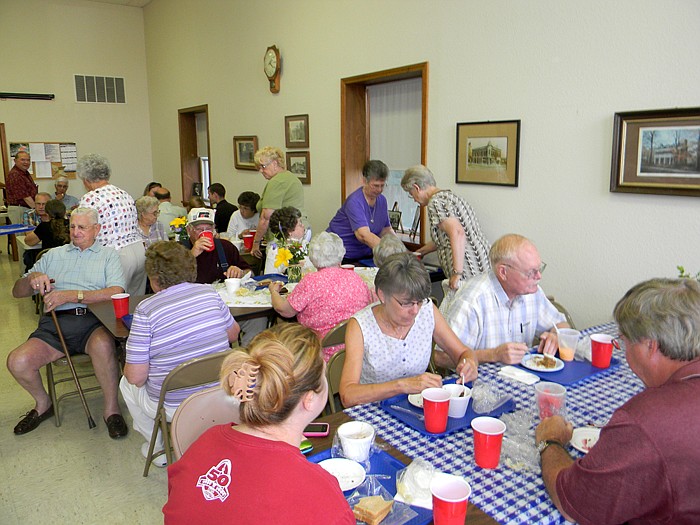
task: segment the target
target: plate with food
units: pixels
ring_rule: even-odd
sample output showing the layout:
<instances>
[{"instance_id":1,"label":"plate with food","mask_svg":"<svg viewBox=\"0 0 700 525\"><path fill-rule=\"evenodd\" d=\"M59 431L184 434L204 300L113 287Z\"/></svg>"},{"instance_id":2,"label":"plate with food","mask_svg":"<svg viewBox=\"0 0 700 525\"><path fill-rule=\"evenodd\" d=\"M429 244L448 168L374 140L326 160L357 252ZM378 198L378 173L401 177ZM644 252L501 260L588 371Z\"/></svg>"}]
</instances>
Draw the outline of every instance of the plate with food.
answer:
<instances>
[{"instance_id":1,"label":"plate with food","mask_svg":"<svg viewBox=\"0 0 700 525\"><path fill-rule=\"evenodd\" d=\"M355 461L344 458L332 458L317 463L338 480L340 487L343 492L353 489L360 485L364 480L366 476L365 470L361 464Z\"/></svg>"},{"instance_id":2,"label":"plate with food","mask_svg":"<svg viewBox=\"0 0 700 525\"><path fill-rule=\"evenodd\" d=\"M408 402L412 405L418 408L423 408L423 399L421 394L420 393L417 393L413 394L409 394L408 397Z\"/></svg>"},{"instance_id":3,"label":"plate with food","mask_svg":"<svg viewBox=\"0 0 700 525\"><path fill-rule=\"evenodd\" d=\"M574 429L572 437L570 442L573 448L585 454L589 452L592 447L596 444L599 439L601 429L596 427L582 427Z\"/></svg>"},{"instance_id":4,"label":"plate with food","mask_svg":"<svg viewBox=\"0 0 700 525\"><path fill-rule=\"evenodd\" d=\"M558 358L544 354L526 354L521 361L522 366L529 369L540 372L555 372L564 368L564 362Z\"/></svg>"}]
</instances>

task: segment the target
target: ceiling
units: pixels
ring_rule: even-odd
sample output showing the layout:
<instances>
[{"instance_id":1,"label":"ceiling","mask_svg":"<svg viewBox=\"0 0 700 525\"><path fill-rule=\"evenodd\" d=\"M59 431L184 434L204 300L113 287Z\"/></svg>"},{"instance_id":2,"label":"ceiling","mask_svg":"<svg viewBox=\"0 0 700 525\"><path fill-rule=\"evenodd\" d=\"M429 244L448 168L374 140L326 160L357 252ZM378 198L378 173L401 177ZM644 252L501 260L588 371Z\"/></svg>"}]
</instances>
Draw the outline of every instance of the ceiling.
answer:
<instances>
[{"instance_id":1,"label":"ceiling","mask_svg":"<svg viewBox=\"0 0 700 525\"><path fill-rule=\"evenodd\" d=\"M94 2L114 4L119 5L137 7L143 7L149 4L153 0L89 0Z\"/></svg>"}]
</instances>

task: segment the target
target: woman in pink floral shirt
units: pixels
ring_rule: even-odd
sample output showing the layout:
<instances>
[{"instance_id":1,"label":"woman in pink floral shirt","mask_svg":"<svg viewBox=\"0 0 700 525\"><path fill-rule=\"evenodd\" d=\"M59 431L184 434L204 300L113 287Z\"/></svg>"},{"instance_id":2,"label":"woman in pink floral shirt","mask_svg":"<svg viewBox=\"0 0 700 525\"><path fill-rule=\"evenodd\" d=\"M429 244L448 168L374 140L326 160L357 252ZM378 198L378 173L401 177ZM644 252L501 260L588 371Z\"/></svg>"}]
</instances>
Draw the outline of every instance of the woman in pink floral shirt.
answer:
<instances>
[{"instance_id":1,"label":"woman in pink floral shirt","mask_svg":"<svg viewBox=\"0 0 700 525\"><path fill-rule=\"evenodd\" d=\"M321 338L337 324L347 319L372 302L371 292L360 276L353 271L340 268L340 264L345 254L345 249L342 241L338 235L324 231L312 239L309 245L309 258L318 271L306 274L286 299L279 294L282 283L274 282L269 285L273 306L278 313L285 317L296 317L299 323L312 329ZM334 353L343 348L343 344L325 349L323 359L327 362Z\"/></svg>"}]
</instances>

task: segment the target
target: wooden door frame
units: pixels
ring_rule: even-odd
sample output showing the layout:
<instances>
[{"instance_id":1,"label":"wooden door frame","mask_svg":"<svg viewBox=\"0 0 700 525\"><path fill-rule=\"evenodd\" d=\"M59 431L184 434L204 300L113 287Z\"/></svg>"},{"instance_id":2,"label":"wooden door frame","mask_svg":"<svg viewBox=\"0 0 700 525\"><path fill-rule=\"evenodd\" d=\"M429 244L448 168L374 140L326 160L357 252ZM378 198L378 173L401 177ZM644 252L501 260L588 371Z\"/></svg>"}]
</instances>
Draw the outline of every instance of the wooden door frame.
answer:
<instances>
[{"instance_id":1,"label":"wooden door frame","mask_svg":"<svg viewBox=\"0 0 700 525\"><path fill-rule=\"evenodd\" d=\"M201 181L199 167L199 158L197 151L196 114L205 113L207 124L207 150L211 152L210 145L209 123L208 112L208 104L180 109L178 111L179 138L183 205L186 205L192 195L192 183ZM211 156L209 159L210 173L211 173ZM206 195L207 188L203 188L203 193Z\"/></svg>"},{"instance_id":2,"label":"wooden door frame","mask_svg":"<svg viewBox=\"0 0 700 525\"><path fill-rule=\"evenodd\" d=\"M341 79L341 203L345 201L348 195L362 184L362 167L370 157L369 112L367 101L367 86L420 77L422 84L421 119L421 163L427 166L427 121L428 99L428 61L411 65ZM425 244L425 210L421 212L420 229L420 245Z\"/></svg>"}]
</instances>

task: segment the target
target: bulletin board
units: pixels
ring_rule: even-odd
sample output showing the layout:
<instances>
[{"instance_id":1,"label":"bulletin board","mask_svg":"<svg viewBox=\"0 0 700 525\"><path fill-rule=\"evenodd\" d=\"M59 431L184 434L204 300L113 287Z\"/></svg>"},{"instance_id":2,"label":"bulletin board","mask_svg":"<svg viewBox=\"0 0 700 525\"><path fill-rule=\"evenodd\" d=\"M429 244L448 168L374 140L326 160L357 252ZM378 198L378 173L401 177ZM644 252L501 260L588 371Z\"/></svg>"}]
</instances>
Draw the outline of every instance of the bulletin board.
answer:
<instances>
[{"instance_id":1,"label":"bulletin board","mask_svg":"<svg viewBox=\"0 0 700 525\"><path fill-rule=\"evenodd\" d=\"M17 153L21 151L26 151L30 154L32 163L29 170L32 176L36 180L56 179L62 176L72 179L76 179L77 153L76 143L72 142L35 142L25 141L23 142L10 142L10 153L12 165L14 162L14 158Z\"/></svg>"}]
</instances>

